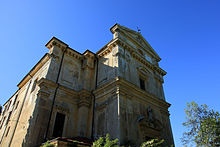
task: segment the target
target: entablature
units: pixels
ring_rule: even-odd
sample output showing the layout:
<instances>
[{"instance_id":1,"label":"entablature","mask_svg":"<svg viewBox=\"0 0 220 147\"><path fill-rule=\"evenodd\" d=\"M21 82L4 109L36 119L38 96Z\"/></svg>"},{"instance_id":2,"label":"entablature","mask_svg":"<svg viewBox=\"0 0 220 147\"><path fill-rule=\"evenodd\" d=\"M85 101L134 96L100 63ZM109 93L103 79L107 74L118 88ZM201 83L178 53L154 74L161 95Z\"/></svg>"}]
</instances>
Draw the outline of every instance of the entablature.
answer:
<instances>
[{"instance_id":1,"label":"entablature","mask_svg":"<svg viewBox=\"0 0 220 147\"><path fill-rule=\"evenodd\" d=\"M138 99L142 101L145 101L154 105L156 104L159 107L165 111L167 111L171 104L168 103L164 100L160 99L160 98L145 91L144 91L137 86L122 78L118 77L117 76L114 80L110 81L104 85L101 86L97 88L94 92L96 99L101 99L107 95L111 94L112 95L119 94L127 96L130 98L132 97L133 98Z\"/></svg>"}]
</instances>

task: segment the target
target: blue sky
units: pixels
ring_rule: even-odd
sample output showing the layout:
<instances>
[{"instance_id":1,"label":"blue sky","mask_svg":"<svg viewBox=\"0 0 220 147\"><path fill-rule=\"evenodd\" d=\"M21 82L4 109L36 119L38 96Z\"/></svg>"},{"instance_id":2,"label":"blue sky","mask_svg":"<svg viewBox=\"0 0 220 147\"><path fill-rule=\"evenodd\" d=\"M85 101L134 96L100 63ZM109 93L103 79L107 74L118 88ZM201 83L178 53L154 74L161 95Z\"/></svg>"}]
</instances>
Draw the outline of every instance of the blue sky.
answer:
<instances>
[{"instance_id":1,"label":"blue sky","mask_svg":"<svg viewBox=\"0 0 220 147\"><path fill-rule=\"evenodd\" d=\"M162 59L160 66L169 73L164 77L165 81L164 86L166 100L171 103L170 112L171 123L176 146L181 146L180 138L185 130L182 125L185 120L184 108L187 102L195 101L199 104L206 104L216 110L220 111L220 59L220 0L139 0L133 1L117 0L105 1L101 0L75 1L71 0L59 1L54 0L22 1L4 1L0 1L0 37L1 49L0 68L1 66L0 79L1 83L0 88L0 104L2 104L17 90L16 86L19 82L48 50L44 45L49 41L52 36L56 36L77 51L82 52L88 49L95 52L112 39L112 35L108 29L116 23L120 24L135 30L137 26L141 29L142 34L160 56Z\"/></svg>"}]
</instances>

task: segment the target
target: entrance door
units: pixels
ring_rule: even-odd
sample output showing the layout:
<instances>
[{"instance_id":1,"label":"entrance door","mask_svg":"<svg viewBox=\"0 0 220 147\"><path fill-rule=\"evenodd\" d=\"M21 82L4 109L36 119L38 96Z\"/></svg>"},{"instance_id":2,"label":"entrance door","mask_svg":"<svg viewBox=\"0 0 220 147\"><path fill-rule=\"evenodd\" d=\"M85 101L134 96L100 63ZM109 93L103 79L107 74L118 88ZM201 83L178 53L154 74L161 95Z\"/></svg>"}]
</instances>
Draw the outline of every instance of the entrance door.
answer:
<instances>
[{"instance_id":1,"label":"entrance door","mask_svg":"<svg viewBox=\"0 0 220 147\"><path fill-rule=\"evenodd\" d=\"M57 113L55 123L53 133L53 137L62 137L63 130L65 118L65 115L58 112Z\"/></svg>"}]
</instances>

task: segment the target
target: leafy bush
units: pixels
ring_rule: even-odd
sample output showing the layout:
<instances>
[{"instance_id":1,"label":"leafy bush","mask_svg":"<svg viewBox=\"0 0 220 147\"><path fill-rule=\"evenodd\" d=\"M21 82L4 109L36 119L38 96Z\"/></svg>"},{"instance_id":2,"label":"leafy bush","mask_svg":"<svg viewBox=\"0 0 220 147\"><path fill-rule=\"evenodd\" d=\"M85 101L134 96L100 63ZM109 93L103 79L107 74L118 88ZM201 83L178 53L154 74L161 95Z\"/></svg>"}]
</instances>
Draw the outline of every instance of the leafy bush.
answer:
<instances>
[{"instance_id":1,"label":"leafy bush","mask_svg":"<svg viewBox=\"0 0 220 147\"><path fill-rule=\"evenodd\" d=\"M110 140L110 135L108 134L107 133L105 138L101 137L97 140L94 142L93 143L93 147L119 147L119 145L117 145L117 144L119 140L118 139L112 140Z\"/></svg>"},{"instance_id":2,"label":"leafy bush","mask_svg":"<svg viewBox=\"0 0 220 147\"><path fill-rule=\"evenodd\" d=\"M49 142L48 140L44 145L40 146L43 147L55 147L55 145L50 143Z\"/></svg>"}]
</instances>

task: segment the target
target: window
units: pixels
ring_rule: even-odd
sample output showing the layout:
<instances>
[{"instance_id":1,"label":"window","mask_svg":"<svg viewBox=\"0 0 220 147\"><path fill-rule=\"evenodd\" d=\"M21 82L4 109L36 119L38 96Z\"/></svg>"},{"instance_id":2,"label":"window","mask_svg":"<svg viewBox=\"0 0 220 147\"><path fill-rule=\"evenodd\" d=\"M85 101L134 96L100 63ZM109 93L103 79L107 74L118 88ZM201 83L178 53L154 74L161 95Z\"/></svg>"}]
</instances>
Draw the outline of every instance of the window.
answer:
<instances>
[{"instance_id":1,"label":"window","mask_svg":"<svg viewBox=\"0 0 220 147\"><path fill-rule=\"evenodd\" d=\"M4 123L6 117L4 117L1 124L0 125L0 129L1 129Z\"/></svg>"},{"instance_id":2,"label":"window","mask_svg":"<svg viewBox=\"0 0 220 147\"><path fill-rule=\"evenodd\" d=\"M37 83L38 79L36 79L33 84L31 92L33 92L35 90Z\"/></svg>"},{"instance_id":3,"label":"window","mask_svg":"<svg viewBox=\"0 0 220 147\"><path fill-rule=\"evenodd\" d=\"M20 101L18 101L14 109L15 111L17 109L19 102Z\"/></svg>"},{"instance_id":4,"label":"window","mask_svg":"<svg viewBox=\"0 0 220 147\"><path fill-rule=\"evenodd\" d=\"M13 103L13 107L15 105L18 95L16 95Z\"/></svg>"},{"instance_id":5,"label":"window","mask_svg":"<svg viewBox=\"0 0 220 147\"><path fill-rule=\"evenodd\" d=\"M65 115L58 112L57 113L55 123L53 133L53 137L62 137L64 124L65 119Z\"/></svg>"},{"instance_id":6,"label":"window","mask_svg":"<svg viewBox=\"0 0 220 147\"><path fill-rule=\"evenodd\" d=\"M5 136L7 137L8 133L9 133L10 127L8 127L7 131Z\"/></svg>"},{"instance_id":7,"label":"window","mask_svg":"<svg viewBox=\"0 0 220 147\"><path fill-rule=\"evenodd\" d=\"M5 114L7 107L6 106L8 105L4 106L4 108L2 114L3 116Z\"/></svg>"},{"instance_id":8,"label":"window","mask_svg":"<svg viewBox=\"0 0 220 147\"><path fill-rule=\"evenodd\" d=\"M140 86L141 89L144 90L145 90L145 81L141 78L139 78Z\"/></svg>"},{"instance_id":9,"label":"window","mask_svg":"<svg viewBox=\"0 0 220 147\"><path fill-rule=\"evenodd\" d=\"M11 102L10 100L9 103L7 107L7 110L9 110Z\"/></svg>"},{"instance_id":10,"label":"window","mask_svg":"<svg viewBox=\"0 0 220 147\"><path fill-rule=\"evenodd\" d=\"M10 119L11 115L11 112L13 111L10 111L5 125L7 125Z\"/></svg>"}]
</instances>

